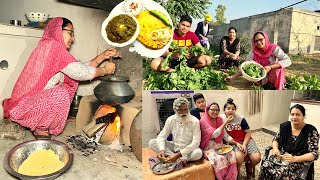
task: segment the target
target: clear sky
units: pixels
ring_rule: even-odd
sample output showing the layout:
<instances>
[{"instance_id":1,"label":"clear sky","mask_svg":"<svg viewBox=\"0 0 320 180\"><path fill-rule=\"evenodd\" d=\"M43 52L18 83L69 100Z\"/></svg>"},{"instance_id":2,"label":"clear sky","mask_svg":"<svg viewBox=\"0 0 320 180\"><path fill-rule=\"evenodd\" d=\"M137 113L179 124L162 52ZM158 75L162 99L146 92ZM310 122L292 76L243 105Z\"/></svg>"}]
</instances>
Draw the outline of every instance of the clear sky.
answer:
<instances>
[{"instance_id":1,"label":"clear sky","mask_svg":"<svg viewBox=\"0 0 320 180\"><path fill-rule=\"evenodd\" d=\"M209 0L213 3L212 4L207 11L208 11L210 15L214 18L215 14L215 10L218 5L221 4L225 6L226 6L225 16L227 20L227 24L231 20L245 17L258 14L274 11L287 6L302 1L300 0ZM293 7L309 10L311 11L320 10L320 0L308 0L306 1L301 3L294 6ZM193 32L195 28L197 24L197 23L202 20L194 20L192 28Z\"/></svg>"}]
</instances>

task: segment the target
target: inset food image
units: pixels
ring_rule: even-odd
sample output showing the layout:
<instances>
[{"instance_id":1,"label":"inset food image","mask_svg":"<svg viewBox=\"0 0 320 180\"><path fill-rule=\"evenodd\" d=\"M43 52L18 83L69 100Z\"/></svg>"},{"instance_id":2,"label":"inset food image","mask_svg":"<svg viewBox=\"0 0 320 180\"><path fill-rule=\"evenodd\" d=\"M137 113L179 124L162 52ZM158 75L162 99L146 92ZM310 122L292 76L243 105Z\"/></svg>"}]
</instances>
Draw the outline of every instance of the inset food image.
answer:
<instances>
[{"instance_id":1,"label":"inset food image","mask_svg":"<svg viewBox=\"0 0 320 180\"><path fill-rule=\"evenodd\" d=\"M172 34L172 25L171 25L169 20L162 12L155 10L143 10L137 17L140 27L140 32L137 39L140 42L146 47L152 49L160 49L162 48L169 42L173 35Z\"/></svg>"},{"instance_id":2,"label":"inset food image","mask_svg":"<svg viewBox=\"0 0 320 180\"><path fill-rule=\"evenodd\" d=\"M134 35L137 29L137 24L135 20L130 16L125 14L121 14L111 19L106 27L106 31L108 39L113 42L118 43L123 43L129 41Z\"/></svg>"}]
</instances>

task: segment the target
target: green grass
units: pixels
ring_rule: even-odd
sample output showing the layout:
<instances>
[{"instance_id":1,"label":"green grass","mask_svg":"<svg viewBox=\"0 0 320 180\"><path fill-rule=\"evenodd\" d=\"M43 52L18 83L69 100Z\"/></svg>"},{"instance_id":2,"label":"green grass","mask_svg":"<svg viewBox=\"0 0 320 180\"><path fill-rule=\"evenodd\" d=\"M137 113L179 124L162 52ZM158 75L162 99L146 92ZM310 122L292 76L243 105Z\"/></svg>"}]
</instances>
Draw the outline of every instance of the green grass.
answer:
<instances>
[{"instance_id":1,"label":"green grass","mask_svg":"<svg viewBox=\"0 0 320 180\"><path fill-rule=\"evenodd\" d=\"M308 57L304 57L300 55L289 55L289 56L292 61L301 62L306 62L311 63L320 64L320 60L315 59Z\"/></svg>"}]
</instances>

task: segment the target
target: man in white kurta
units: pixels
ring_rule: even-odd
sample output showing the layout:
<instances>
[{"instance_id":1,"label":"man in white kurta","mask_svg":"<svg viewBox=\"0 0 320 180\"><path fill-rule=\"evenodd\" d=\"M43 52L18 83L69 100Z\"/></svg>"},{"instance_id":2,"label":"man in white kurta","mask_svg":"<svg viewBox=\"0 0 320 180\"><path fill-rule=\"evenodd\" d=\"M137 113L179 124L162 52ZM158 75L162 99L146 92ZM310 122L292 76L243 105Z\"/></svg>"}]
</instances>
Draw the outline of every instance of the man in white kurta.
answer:
<instances>
[{"instance_id":1,"label":"man in white kurta","mask_svg":"<svg viewBox=\"0 0 320 180\"><path fill-rule=\"evenodd\" d=\"M186 98L181 97L174 100L173 107L175 114L169 117L166 121L164 127L156 139L152 139L149 141L149 145L152 149L158 153L158 158L162 159L166 156L169 156L167 160L173 162L179 158L185 161L194 161L199 160L202 156L202 151L199 147L201 139L201 134L199 120L193 116L189 113L188 102ZM172 141L167 141L167 138L170 134L171 132L173 137Z\"/></svg>"}]
</instances>

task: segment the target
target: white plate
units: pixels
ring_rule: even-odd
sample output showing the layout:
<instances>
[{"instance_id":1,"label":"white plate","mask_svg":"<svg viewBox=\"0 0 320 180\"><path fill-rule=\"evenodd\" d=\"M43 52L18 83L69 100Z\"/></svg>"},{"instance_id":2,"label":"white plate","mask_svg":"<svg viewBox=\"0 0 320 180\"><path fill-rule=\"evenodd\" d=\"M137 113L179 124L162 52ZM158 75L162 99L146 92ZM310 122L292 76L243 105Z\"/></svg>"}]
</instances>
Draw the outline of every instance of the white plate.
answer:
<instances>
[{"instance_id":1,"label":"white plate","mask_svg":"<svg viewBox=\"0 0 320 180\"><path fill-rule=\"evenodd\" d=\"M233 149L234 148L230 145L226 145L223 147L227 147L231 148L227 151L221 152L218 150L222 148L218 148L214 150L218 153L216 154L220 154L220 155L228 153L232 151Z\"/></svg>"},{"instance_id":2,"label":"white plate","mask_svg":"<svg viewBox=\"0 0 320 180\"><path fill-rule=\"evenodd\" d=\"M162 48L157 50L153 50L145 47L143 44L136 40L133 41L133 47L130 47L129 50L131 52L136 52L142 56L148 57L151 58L155 58L159 57L165 53L169 48L173 38L173 36L172 36L168 43ZM161 12L165 15L166 15L170 22L170 24L173 24L171 18L166 10L159 4L154 1L150 0L143 0L143 7L142 11L146 9L151 10L157 10ZM110 13L108 17L104 22L110 17L112 17L116 16L120 14L126 14L126 12L124 8L124 1L120 3L119 3ZM102 30L105 31L104 29L106 25L107 24L103 24L102 26ZM173 35L174 28L172 28L172 33ZM102 34L104 33L101 30Z\"/></svg>"}]
</instances>

